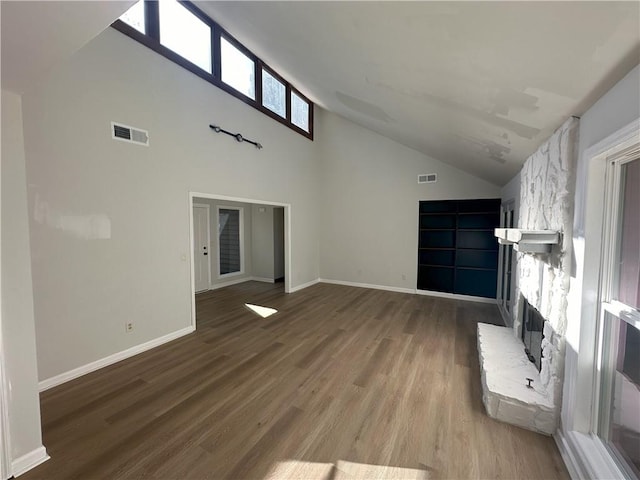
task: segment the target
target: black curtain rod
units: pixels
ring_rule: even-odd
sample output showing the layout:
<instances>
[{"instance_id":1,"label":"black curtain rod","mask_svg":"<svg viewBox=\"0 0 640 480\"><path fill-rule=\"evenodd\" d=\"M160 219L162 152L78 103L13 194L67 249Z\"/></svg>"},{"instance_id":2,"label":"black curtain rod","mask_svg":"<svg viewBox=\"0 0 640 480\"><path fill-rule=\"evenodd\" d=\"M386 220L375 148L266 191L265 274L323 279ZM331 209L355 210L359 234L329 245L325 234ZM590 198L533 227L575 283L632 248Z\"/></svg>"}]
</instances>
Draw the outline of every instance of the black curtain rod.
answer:
<instances>
[{"instance_id":1,"label":"black curtain rod","mask_svg":"<svg viewBox=\"0 0 640 480\"><path fill-rule=\"evenodd\" d=\"M260 143L245 138L239 133L234 133L226 130L216 125L211 125L210 123L209 127L217 133L224 133L235 138L239 143L245 142L249 143L253 145L258 149L262 149L264 147Z\"/></svg>"}]
</instances>

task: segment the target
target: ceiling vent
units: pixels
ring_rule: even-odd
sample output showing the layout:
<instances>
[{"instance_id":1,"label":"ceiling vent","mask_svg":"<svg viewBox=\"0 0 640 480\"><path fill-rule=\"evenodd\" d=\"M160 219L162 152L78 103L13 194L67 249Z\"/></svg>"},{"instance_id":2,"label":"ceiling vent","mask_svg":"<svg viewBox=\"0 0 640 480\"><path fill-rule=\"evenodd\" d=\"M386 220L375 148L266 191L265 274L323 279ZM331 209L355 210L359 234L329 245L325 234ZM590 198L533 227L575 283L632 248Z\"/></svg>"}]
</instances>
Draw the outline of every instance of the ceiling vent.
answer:
<instances>
[{"instance_id":1,"label":"ceiling vent","mask_svg":"<svg viewBox=\"0 0 640 480\"><path fill-rule=\"evenodd\" d=\"M124 141L130 143L134 143L140 145L149 146L149 140L148 131L118 123L111 122L112 138L116 140Z\"/></svg>"},{"instance_id":2,"label":"ceiling vent","mask_svg":"<svg viewBox=\"0 0 640 480\"><path fill-rule=\"evenodd\" d=\"M419 184L430 183L435 183L437 180L437 174L433 173L434 174L424 174L418 175L418 182Z\"/></svg>"}]
</instances>

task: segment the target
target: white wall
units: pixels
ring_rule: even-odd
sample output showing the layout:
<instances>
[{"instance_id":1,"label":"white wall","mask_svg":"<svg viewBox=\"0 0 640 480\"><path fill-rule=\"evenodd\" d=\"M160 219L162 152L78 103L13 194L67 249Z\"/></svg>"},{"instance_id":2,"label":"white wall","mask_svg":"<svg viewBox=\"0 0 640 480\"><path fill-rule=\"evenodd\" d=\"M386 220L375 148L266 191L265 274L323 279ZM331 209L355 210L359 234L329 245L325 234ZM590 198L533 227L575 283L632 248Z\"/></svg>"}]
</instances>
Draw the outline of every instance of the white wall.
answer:
<instances>
[{"instance_id":1,"label":"white wall","mask_svg":"<svg viewBox=\"0 0 640 480\"><path fill-rule=\"evenodd\" d=\"M322 160L320 179L322 207L320 221L320 271L322 279L329 279L410 289L415 289L417 280L418 218L419 200L451 199L499 198L500 188L356 125L333 114L325 111L316 123L316 137L321 138ZM426 173L438 173L438 182L434 184L417 184L417 175Z\"/></svg>"},{"instance_id":2,"label":"white wall","mask_svg":"<svg viewBox=\"0 0 640 480\"><path fill-rule=\"evenodd\" d=\"M208 204L210 215L209 221L210 227L210 235L209 256L211 271L211 286L228 283L231 280L239 280L253 276L252 257L252 205L246 203L198 198L194 198L194 203L203 204ZM244 242L243 255L243 274L227 277L219 278L218 236L217 231L217 227L218 223L216 207L225 207L223 206L241 207L243 210L243 226L244 230L243 235Z\"/></svg>"},{"instance_id":3,"label":"white wall","mask_svg":"<svg viewBox=\"0 0 640 480\"><path fill-rule=\"evenodd\" d=\"M2 334L7 380L10 389L8 402L11 449L9 460L13 461L42 447L37 374L33 298L29 244L25 166L23 139L21 97L3 90L1 99L2 105L2 139L1 212L2 300Z\"/></svg>"},{"instance_id":4,"label":"white wall","mask_svg":"<svg viewBox=\"0 0 640 480\"><path fill-rule=\"evenodd\" d=\"M252 239L252 250L253 276L263 279L270 280L274 280L274 207L270 206L256 205L252 205L251 213L252 223L252 229L251 233Z\"/></svg>"},{"instance_id":5,"label":"white wall","mask_svg":"<svg viewBox=\"0 0 640 480\"><path fill-rule=\"evenodd\" d=\"M291 288L318 278L317 145L111 28L106 30L24 95L25 146L29 189L31 244L39 373L42 380L188 326L191 318L190 276L188 259L190 191L291 204ZM110 122L114 120L150 131L149 148L111 140ZM208 124L216 123L264 144L261 151L211 130ZM124 323L134 318L134 332L125 333Z\"/></svg>"}]
</instances>

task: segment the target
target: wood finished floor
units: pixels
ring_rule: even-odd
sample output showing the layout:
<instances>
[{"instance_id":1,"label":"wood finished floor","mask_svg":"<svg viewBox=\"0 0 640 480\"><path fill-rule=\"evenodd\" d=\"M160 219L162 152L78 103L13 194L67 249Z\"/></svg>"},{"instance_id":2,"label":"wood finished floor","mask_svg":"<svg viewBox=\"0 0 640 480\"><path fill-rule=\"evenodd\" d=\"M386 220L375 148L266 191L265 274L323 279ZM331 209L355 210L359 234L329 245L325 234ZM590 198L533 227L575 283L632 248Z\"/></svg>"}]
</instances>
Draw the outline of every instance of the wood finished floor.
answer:
<instances>
[{"instance_id":1,"label":"wood finished floor","mask_svg":"<svg viewBox=\"0 0 640 480\"><path fill-rule=\"evenodd\" d=\"M496 306L405 294L323 284L286 296L281 284L247 283L197 295L197 332L41 394L44 443L52 459L24 475L20 479L117 479L294 478L305 479L398 478L569 479L553 439L491 420L483 411L475 335L477 321L498 323ZM245 302L273 308L279 312L264 319L245 307Z\"/></svg>"}]
</instances>

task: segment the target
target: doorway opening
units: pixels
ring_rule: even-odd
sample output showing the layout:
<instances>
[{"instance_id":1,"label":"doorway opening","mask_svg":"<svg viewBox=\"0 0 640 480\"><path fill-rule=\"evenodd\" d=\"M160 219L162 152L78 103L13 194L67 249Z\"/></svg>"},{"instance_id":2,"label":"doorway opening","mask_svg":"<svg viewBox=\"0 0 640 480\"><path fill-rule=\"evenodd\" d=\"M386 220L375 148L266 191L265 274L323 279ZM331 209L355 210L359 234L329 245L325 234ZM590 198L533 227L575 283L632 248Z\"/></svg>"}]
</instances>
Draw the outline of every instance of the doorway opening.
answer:
<instances>
[{"instance_id":1,"label":"doorway opening","mask_svg":"<svg viewBox=\"0 0 640 480\"><path fill-rule=\"evenodd\" d=\"M196 328L196 294L204 294L208 291L249 281L256 281L270 283L284 283L284 292L289 293L291 276L290 205L285 203L219 195L189 192L190 223L192 325Z\"/></svg>"}]
</instances>

